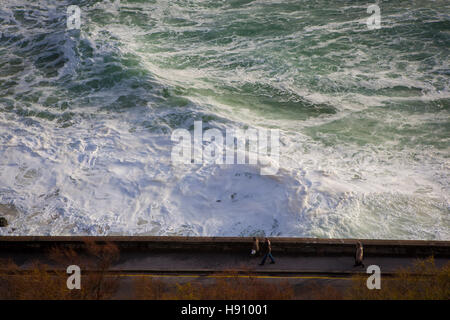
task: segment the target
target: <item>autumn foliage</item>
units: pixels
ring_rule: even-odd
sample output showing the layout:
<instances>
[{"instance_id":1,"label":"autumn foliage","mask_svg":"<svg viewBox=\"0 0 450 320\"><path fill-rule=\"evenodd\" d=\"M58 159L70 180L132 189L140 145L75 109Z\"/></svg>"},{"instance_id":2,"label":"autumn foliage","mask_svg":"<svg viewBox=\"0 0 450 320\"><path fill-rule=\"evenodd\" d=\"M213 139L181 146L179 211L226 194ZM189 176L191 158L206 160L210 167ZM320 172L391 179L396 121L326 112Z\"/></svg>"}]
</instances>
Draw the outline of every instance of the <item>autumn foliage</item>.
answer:
<instances>
[{"instance_id":1,"label":"autumn foliage","mask_svg":"<svg viewBox=\"0 0 450 320\"><path fill-rule=\"evenodd\" d=\"M109 276L107 273L112 263L118 259L119 253L118 247L110 243L98 244L94 242L86 242L82 253L70 248L53 247L48 254L48 259L51 263L51 266L40 261L34 261L31 266L25 270L18 267L12 260L4 261L0 261L0 268L2 271L0 275L0 299L18 299L51 300L84 299L94 300L101 299L111 299L117 290L118 284L118 278ZM81 290L69 290L67 287L67 281L68 275L65 268L69 265L77 265L83 270L82 275L82 283Z\"/></svg>"},{"instance_id":2,"label":"autumn foliage","mask_svg":"<svg viewBox=\"0 0 450 320\"><path fill-rule=\"evenodd\" d=\"M250 274L241 274L235 271L230 271L220 274L214 275L208 278L211 283L201 283L197 281L191 281L184 283L177 283L173 285L156 278L139 278L135 279L136 299L157 299L180 300L279 300L283 300L294 299L294 292L292 286L286 281L282 281L278 280L274 282L259 279Z\"/></svg>"},{"instance_id":3,"label":"autumn foliage","mask_svg":"<svg viewBox=\"0 0 450 320\"><path fill-rule=\"evenodd\" d=\"M81 250L54 247L49 253L47 259L52 263L46 264L36 261L26 268L21 268L12 261L0 261L0 299L31 299L50 300L83 299L90 300L124 298L156 300L268 300L308 299L319 300L363 299L439 299L450 300L450 262L441 267L436 266L434 259L419 260L412 266L398 270L390 277L382 277L381 290L369 290L366 285L367 275L359 276L344 281L349 285L338 288L328 282L309 280L298 283L295 287L286 280L257 278L250 270L223 271L214 275L181 279L160 277L156 275L137 275L130 280L110 273L111 266L119 257L119 250L114 244L86 242ZM81 290L69 290L66 283L68 276L65 269L70 264L79 265L82 271L82 283ZM119 295L119 284L129 285L125 289L127 296Z\"/></svg>"},{"instance_id":4,"label":"autumn foliage","mask_svg":"<svg viewBox=\"0 0 450 320\"><path fill-rule=\"evenodd\" d=\"M424 260L417 260L413 266L400 269L390 278L382 278L381 286L381 290L367 290L366 277L354 277L352 285L348 291L346 298L350 299L391 300L450 300L450 261L440 268L436 266L434 259L431 257Z\"/></svg>"}]
</instances>

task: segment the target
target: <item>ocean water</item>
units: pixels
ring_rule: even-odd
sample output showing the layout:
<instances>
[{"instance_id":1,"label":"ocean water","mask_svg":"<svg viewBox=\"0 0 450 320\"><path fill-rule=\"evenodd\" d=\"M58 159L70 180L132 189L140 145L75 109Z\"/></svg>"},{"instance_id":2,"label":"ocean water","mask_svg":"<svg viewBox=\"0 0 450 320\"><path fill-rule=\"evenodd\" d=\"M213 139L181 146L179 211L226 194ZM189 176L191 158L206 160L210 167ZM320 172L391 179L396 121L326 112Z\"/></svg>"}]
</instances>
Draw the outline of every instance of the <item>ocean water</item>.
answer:
<instances>
[{"instance_id":1,"label":"ocean water","mask_svg":"<svg viewBox=\"0 0 450 320\"><path fill-rule=\"evenodd\" d=\"M450 94L449 90L450 6L449 1L378 1L381 12L381 29L368 29L367 1L297 0L138 0L104 1L0 0L0 215L7 217L10 226L0 229L0 235L104 235L271 236L450 240ZM194 121L202 120L204 128L280 129L280 167L276 175L261 175L259 165L172 164L170 134L177 128L192 130ZM76 4L81 10L80 30L67 30L67 6Z\"/></svg>"}]
</instances>

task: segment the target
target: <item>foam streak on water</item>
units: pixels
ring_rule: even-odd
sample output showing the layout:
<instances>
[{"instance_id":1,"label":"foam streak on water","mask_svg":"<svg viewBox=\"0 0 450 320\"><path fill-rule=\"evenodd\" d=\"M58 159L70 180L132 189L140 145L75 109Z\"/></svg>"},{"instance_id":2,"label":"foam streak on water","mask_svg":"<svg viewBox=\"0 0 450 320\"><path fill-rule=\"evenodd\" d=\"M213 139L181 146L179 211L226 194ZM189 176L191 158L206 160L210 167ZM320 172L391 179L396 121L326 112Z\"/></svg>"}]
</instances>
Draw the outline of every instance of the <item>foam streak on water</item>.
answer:
<instances>
[{"instance_id":1,"label":"foam streak on water","mask_svg":"<svg viewBox=\"0 0 450 320\"><path fill-rule=\"evenodd\" d=\"M450 7L447 1L380 1L382 29L367 29L367 1L175 0L121 0L118 7L111 1L2 0L0 11L0 215L6 215L11 225L0 229L0 235L249 235L450 240L449 174L450 98L449 87ZM181 128L191 130L198 119L208 128L270 128L281 130L280 169L276 176L261 176L259 166L198 164L179 166L171 164L171 131ZM81 31L66 31L66 9L73 3L82 9Z\"/></svg>"}]
</instances>

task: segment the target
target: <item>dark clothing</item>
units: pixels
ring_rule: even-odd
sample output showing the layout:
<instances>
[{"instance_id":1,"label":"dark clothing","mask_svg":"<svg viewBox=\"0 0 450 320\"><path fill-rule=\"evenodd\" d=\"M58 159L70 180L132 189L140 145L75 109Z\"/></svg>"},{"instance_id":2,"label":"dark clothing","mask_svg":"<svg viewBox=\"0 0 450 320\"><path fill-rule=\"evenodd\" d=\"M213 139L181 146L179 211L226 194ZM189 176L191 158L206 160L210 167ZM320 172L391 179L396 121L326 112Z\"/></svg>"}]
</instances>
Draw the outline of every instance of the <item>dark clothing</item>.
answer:
<instances>
[{"instance_id":1,"label":"dark clothing","mask_svg":"<svg viewBox=\"0 0 450 320\"><path fill-rule=\"evenodd\" d=\"M263 244L261 249L262 253L266 255L267 254L271 253L271 245L270 240L265 240Z\"/></svg>"},{"instance_id":2,"label":"dark clothing","mask_svg":"<svg viewBox=\"0 0 450 320\"><path fill-rule=\"evenodd\" d=\"M361 262L363 261L355 261L354 267L358 266L362 266L364 269L365 265Z\"/></svg>"},{"instance_id":3,"label":"dark clothing","mask_svg":"<svg viewBox=\"0 0 450 320\"><path fill-rule=\"evenodd\" d=\"M264 255L262 262L259 264L263 266L268 256L271 260L271 264L275 263L275 261L271 253L271 245L270 240L266 239L262 245L262 246L261 250Z\"/></svg>"},{"instance_id":4,"label":"dark clothing","mask_svg":"<svg viewBox=\"0 0 450 320\"><path fill-rule=\"evenodd\" d=\"M271 260L271 263L275 263L275 261L271 253L269 252L270 253L266 253L263 258L262 263L261 261L260 265L264 265L265 262L268 256Z\"/></svg>"}]
</instances>

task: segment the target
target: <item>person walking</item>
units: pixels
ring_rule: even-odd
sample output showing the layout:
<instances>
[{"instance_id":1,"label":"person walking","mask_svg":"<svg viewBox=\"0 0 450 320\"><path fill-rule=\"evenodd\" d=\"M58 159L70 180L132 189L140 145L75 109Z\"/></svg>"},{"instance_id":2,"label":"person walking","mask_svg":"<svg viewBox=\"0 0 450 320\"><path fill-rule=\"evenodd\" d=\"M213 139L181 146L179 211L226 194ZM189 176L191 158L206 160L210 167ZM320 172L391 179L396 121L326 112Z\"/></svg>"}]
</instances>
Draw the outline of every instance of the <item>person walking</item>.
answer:
<instances>
[{"instance_id":1,"label":"person walking","mask_svg":"<svg viewBox=\"0 0 450 320\"><path fill-rule=\"evenodd\" d=\"M253 244L251 252L252 257L253 256L255 256L260 254L259 247L259 240L255 237L253 237Z\"/></svg>"},{"instance_id":2,"label":"person walking","mask_svg":"<svg viewBox=\"0 0 450 320\"><path fill-rule=\"evenodd\" d=\"M262 252L264 255L264 256L260 264L258 265L264 265L265 262L268 256L271 260L271 262L269 263L274 264L275 262L275 261L271 253L271 243L269 239L267 238L266 237L262 246Z\"/></svg>"},{"instance_id":3,"label":"person walking","mask_svg":"<svg viewBox=\"0 0 450 320\"><path fill-rule=\"evenodd\" d=\"M364 269L363 258L363 246L361 242L359 240L356 244L356 248L355 261L354 267L358 266L362 266Z\"/></svg>"}]
</instances>

